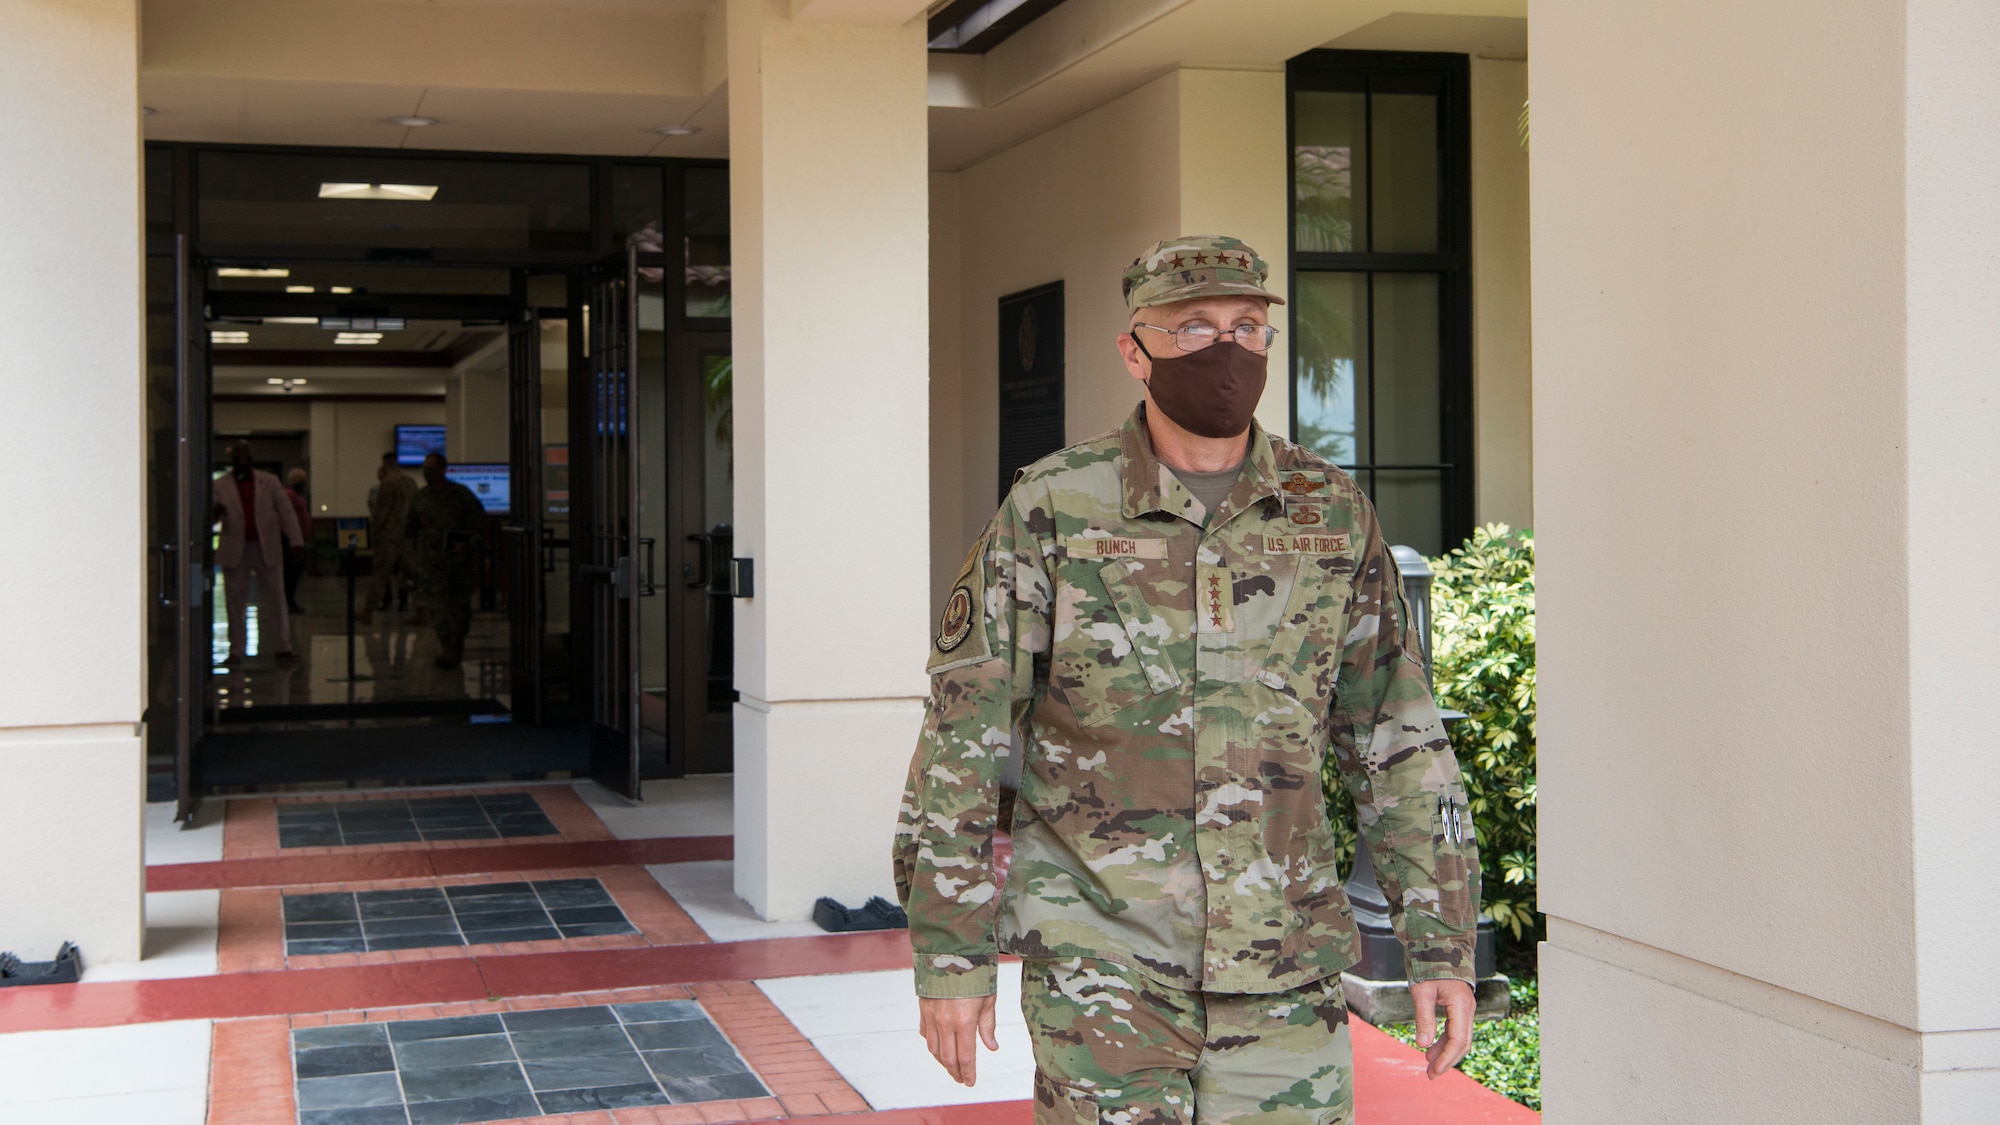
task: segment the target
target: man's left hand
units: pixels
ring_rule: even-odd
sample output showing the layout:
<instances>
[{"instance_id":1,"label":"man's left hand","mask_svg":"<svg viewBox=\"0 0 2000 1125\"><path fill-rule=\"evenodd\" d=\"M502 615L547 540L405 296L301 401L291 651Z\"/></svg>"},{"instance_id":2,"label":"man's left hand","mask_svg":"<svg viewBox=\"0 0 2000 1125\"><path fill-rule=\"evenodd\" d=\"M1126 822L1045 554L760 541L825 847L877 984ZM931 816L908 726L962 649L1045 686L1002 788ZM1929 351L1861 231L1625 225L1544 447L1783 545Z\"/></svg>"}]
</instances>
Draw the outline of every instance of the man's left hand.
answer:
<instances>
[{"instance_id":1,"label":"man's left hand","mask_svg":"<svg viewBox=\"0 0 2000 1125\"><path fill-rule=\"evenodd\" d=\"M1409 987L1415 1010L1417 1045L1426 1051L1428 1078L1436 1079L1463 1059L1469 1049L1474 1018L1475 996L1472 986L1461 980L1445 978L1414 982ZM1440 1006L1445 1009L1446 1027L1444 1037L1438 1037L1436 1009Z\"/></svg>"}]
</instances>

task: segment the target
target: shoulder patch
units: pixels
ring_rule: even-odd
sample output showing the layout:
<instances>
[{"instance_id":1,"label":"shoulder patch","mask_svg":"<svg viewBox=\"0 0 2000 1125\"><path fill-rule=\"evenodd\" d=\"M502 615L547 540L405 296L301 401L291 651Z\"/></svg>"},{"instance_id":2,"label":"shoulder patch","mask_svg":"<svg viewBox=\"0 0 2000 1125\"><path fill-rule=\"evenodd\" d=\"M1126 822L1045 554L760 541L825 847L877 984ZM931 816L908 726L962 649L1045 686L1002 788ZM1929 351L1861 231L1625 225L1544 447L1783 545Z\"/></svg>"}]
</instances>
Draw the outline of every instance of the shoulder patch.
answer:
<instances>
[{"instance_id":1,"label":"shoulder patch","mask_svg":"<svg viewBox=\"0 0 2000 1125\"><path fill-rule=\"evenodd\" d=\"M978 540L966 557L945 601L933 639L932 649L927 664L927 673L932 674L988 659L991 654L986 604L986 558L992 545L990 532Z\"/></svg>"}]
</instances>

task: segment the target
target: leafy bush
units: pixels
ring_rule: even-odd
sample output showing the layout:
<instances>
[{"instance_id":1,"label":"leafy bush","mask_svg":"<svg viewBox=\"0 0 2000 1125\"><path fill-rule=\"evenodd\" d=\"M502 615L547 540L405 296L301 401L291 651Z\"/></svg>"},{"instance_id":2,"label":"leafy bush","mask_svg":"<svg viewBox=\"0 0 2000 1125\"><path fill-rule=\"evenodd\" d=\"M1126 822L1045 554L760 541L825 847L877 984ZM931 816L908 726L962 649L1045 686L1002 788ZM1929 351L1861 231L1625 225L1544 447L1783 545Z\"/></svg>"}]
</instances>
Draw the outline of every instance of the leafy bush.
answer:
<instances>
[{"instance_id":1,"label":"leafy bush","mask_svg":"<svg viewBox=\"0 0 2000 1125\"><path fill-rule=\"evenodd\" d=\"M1517 942L1531 942L1540 936L1541 920L1536 908L1535 604L1532 533L1494 524L1479 528L1466 544L1431 562L1436 574L1432 595L1434 689L1441 707L1466 713L1450 733L1465 779L1482 860L1483 907L1501 930ZM1324 781L1342 864L1351 864L1353 852L1353 803L1330 761Z\"/></svg>"},{"instance_id":2,"label":"leafy bush","mask_svg":"<svg viewBox=\"0 0 2000 1125\"><path fill-rule=\"evenodd\" d=\"M1471 1050L1458 1068L1483 1086L1530 1108L1541 1110L1539 1052L1538 981L1533 977L1514 977L1510 983L1512 1010L1506 1019L1476 1024ZM1381 1030L1408 1045L1415 1047L1415 1025L1407 1023L1386 1025Z\"/></svg>"}]
</instances>

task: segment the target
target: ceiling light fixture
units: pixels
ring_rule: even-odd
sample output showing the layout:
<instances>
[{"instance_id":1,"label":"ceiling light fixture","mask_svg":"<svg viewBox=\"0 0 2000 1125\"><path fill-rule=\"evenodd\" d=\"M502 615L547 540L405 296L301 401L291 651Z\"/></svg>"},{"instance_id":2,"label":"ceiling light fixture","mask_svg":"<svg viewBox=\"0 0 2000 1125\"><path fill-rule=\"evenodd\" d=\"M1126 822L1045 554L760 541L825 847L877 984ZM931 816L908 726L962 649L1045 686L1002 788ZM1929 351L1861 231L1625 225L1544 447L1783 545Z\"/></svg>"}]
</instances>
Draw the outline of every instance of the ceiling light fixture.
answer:
<instances>
[{"instance_id":1,"label":"ceiling light fixture","mask_svg":"<svg viewBox=\"0 0 2000 1125\"><path fill-rule=\"evenodd\" d=\"M407 327L406 317L321 317L317 322L322 329L341 331L361 332L400 331Z\"/></svg>"},{"instance_id":2,"label":"ceiling light fixture","mask_svg":"<svg viewBox=\"0 0 2000 1125\"><path fill-rule=\"evenodd\" d=\"M249 336L247 331L237 330L211 330L211 344L244 344L248 342Z\"/></svg>"},{"instance_id":3,"label":"ceiling light fixture","mask_svg":"<svg viewBox=\"0 0 2000 1125\"><path fill-rule=\"evenodd\" d=\"M266 378L266 384L281 386L285 385L286 381L284 378L274 377Z\"/></svg>"},{"instance_id":4,"label":"ceiling light fixture","mask_svg":"<svg viewBox=\"0 0 2000 1125\"><path fill-rule=\"evenodd\" d=\"M290 272L288 268L221 267L217 271L218 277L235 278L288 278Z\"/></svg>"},{"instance_id":5,"label":"ceiling light fixture","mask_svg":"<svg viewBox=\"0 0 2000 1125\"><path fill-rule=\"evenodd\" d=\"M690 125L666 125L657 127L653 131L662 135L672 137L690 136L702 132L701 127Z\"/></svg>"},{"instance_id":6,"label":"ceiling light fixture","mask_svg":"<svg viewBox=\"0 0 2000 1125\"><path fill-rule=\"evenodd\" d=\"M432 117L416 115L404 115L386 118L387 123L398 126L415 128L433 126L439 124L439 119Z\"/></svg>"},{"instance_id":7,"label":"ceiling light fixture","mask_svg":"<svg viewBox=\"0 0 2000 1125\"><path fill-rule=\"evenodd\" d=\"M351 286L329 286L329 293L338 295L351 294L355 291Z\"/></svg>"},{"instance_id":8,"label":"ceiling light fixture","mask_svg":"<svg viewBox=\"0 0 2000 1125\"><path fill-rule=\"evenodd\" d=\"M308 285L289 285L285 287L285 292L292 294L311 294L315 292L315 287Z\"/></svg>"},{"instance_id":9,"label":"ceiling light fixture","mask_svg":"<svg viewBox=\"0 0 2000 1125\"><path fill-rule=\"evenodd\" d=\"M312 317L264 317L260 323L267 325L295 325L318 326L318 318Z\"/></svg>"},{"instance_id":10,"label":"ceiling light fixture","mask_svg":"<svg viewBox=\"0 0 2000 1125\"><path fill-rule=\"evenodd\" d=\"M437 185L342 182L323 182L319 187L318 198L325 199L413 201L431 201L439 189Z\"/></svg>"},{"instance_id":11,"label":"ceiling light fixture","mask_svg":"<svg viewBox=\"0 0 2000 1125\"><path fill-rule=\"evenodd\" d=\"M383 334L379 332L339 332L333 342L337 345L372 345L379 344L383 338Z\"/></svg>"}]
</instances>

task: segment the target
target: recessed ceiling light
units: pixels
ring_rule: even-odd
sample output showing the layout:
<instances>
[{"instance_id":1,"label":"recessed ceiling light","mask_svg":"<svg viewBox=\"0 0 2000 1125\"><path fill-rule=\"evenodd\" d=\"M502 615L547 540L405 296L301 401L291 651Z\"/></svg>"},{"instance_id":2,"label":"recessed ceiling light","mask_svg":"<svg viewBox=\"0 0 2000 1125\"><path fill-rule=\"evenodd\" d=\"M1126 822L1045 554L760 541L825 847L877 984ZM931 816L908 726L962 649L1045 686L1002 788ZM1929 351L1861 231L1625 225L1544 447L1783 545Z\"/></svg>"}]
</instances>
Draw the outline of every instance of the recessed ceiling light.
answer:
<instances>
[{"instance_id":1,"label":"recessed ceiling light","mask_svg":"<svg viewBox=\"0 0 2000 1125\"><path fill-rule=\"evenodd\" d=\"M285 292L293 294L310 294L315 292L315 287L308 285L289 285L285 287Z\"/></svg>"},{"instance_id":2,"label":"recessed ceiling light","mask_svg":"<svg viewBox=\"0 0 2000 1125\"><path fill-rule=\"evenodd\" d=\"M701 127L689 125L666 125L657 127L653 131L666 136L674 137L694 135L701 132Z\"/></svg>"},{"instance_id":3,"label":"recessed ceiling light","mask_svg":"<svg viewBox=\"0 0 2000 1125\"><path fill-rule=\"evenodd\" d=\"M261 322L266 325L294 325L317 326L319 318L311 317L264 317Z\"/></svg>"},{"instance_id":4,"label":"recessed ceiling light","mask_svg":"<svg viewBox=\"0 0 2000 1125\"><path fill-rule=\"evenodd\" d=\"M430 201L439 189L434 185L333 182L322 182L317 196L322 199L387 200L403 201Z\"/></svg>"},{"instance_id":5,"label":"recessed ceiling light","mask_svg":"<svg viewBox=\"0 0 2000 1125\"><path fill-rule=\"evenodd\" d=\"M334 294L352 294L354 289L350 286L329 286L329 293Z\"/></svg>"},{"instance_id":6,"label":"recessed ceiling light","mask_svg":"<svg viewBox=\"0 0 2000 1125\"><path fill-rule=\"evenodd\" d=\"M333 342L337 345L370 345L379 344L383 337L381 332L339 332Z\"/></svg>"},{"instance_id":7,"label":"recessed ceiling light","mask_svg":"<svg viewBox=\"0 0 2000 1125\"><path fill-rule=\"evenodd\" d=\"M266 384L281 386L285 385L286 381L284 378L274 377L266 378Z\"/></svg>"},{"instance_id":8,"label":"recessed ceiling light","mask_svg":"<svg viewBox=\"0 0 2000 1125\"><path fill-rule=\"evenodd\" d=\"M211 334L211 343L218 344L243 344L248 342L249 336L248 331L236 330L213 330Z\"/></svg>"},{"instance_id":9,"label":"recessed ceiling light","mask_svg":"<svg viewBox=\"0 0 2000 1125\"><path fill-rule=\"evenodd\" d=\"M288 278L289 268L268 268L222 267L217 270L217 276L235 278Z\"/></svg>"},{"instance_id":10,"label":"recessed ceiling light","mask_svg":"<svg viewBox=\"0 0 2000 1125\"><path fill-rule=\"evenodd\" d=\"M407 115L403 116L394 116L386 119L389 124L405 127L426 127L436 125L440 122L437 118L417 115Z\"/></svg>"}]
</instances>

